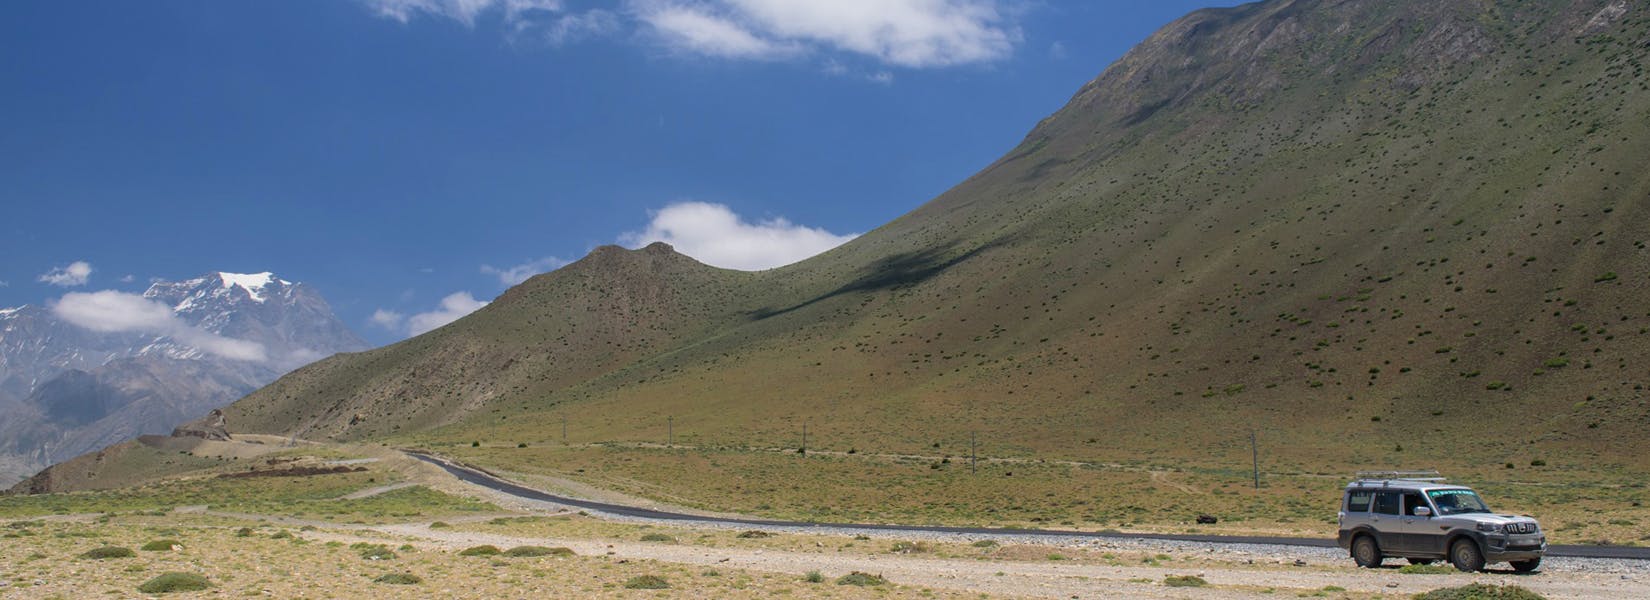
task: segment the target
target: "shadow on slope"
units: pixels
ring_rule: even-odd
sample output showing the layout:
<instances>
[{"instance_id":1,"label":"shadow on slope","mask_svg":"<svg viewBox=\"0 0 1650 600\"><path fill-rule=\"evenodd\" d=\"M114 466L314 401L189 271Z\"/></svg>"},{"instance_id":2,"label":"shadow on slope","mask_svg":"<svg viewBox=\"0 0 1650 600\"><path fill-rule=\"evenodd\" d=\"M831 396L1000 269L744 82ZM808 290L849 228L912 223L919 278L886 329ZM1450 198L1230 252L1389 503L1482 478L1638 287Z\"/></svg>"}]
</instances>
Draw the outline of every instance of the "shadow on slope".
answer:
<instances>
[{"instance_id":1,"label":"shadow on slope","mask_svg":"<svg viewBox=\"0 0 1650 600\"><path fill-rule=\"evenodd\" d=\"M861 270L861 276L833 290L803 302L784 308L765 307L748 313L753 320L761 320L789 313L844 294L859 292L867 292L913 286L937 275L948 269L990 249L1006 245L1009 240L1005 237L980 245L959 254L955 252L960 243L953 241L931 248L894 254L876 261Z\"/></svg>"}]
</instances>

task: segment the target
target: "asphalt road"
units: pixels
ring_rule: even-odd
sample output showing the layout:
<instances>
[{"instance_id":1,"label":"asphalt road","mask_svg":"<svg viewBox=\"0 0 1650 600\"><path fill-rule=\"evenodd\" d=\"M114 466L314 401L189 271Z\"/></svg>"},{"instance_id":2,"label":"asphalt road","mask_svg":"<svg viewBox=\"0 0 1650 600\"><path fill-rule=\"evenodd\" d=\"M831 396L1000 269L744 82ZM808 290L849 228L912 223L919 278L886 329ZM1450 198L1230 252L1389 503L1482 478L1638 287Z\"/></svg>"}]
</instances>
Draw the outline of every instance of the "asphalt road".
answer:
<instances>
[{"instance_id":1,"label":"asphalt road","mask_svg":"<svg viewBox=\"0 0 1650 600\"><path fill-rule=\"evenodd\" d=\"M699 516L557 496L510 482L476 468L462 465L424 452L406 451L408 455L440 467L463 481L517 497L598 511L621 516L671 521L709 522L757 527L825 527L900 532L930 532L984 535L1035 535L1061 537L1168 540L1203 543L1260 544L1334 548L1336 540L1319 538L1149 533L1092 532L1063 530L840 523L826 523ZM1650 548L1615 546L1550 545L1546 555L1556 557L1650 560Z\"/></svg>"}]
</instances>

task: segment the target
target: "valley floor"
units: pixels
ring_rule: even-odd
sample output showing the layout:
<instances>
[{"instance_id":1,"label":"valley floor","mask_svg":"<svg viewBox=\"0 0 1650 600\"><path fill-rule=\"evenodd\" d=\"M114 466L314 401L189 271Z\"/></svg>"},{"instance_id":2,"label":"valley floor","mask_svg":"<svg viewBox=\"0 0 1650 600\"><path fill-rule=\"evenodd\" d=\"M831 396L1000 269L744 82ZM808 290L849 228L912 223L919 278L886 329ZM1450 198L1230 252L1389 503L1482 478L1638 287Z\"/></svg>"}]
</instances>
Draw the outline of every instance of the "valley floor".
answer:
<instances>
[{"instance_id":1,"label":"valley floor","mask_svg":"<svg viewBox=\"0 0 1650 600\"><path fill-rule=\"evenodd\" d=\"M265 493L302 485L314 488L327 478L354 483L323 488L338 499L301 505L299 510L265 511L246 501L93 514L19 515L19 504L0 525L0 598L142 597L139 586L166 571L201 574L215 587L199 594L302 598L478 598L536 596L564 597L1079 598L1407 598L1427 590L1476 583L1520 585L1554 599L1622 599L1650 597L1650 562L1551 558L1540 573L1524 576L1507 572L1418 574L1392 569L1358 570L1336 549L1109 539L1058 539L1032 535L893 534L850 530L751 529L608 519L468 485L431 466L380 458L347 462L381 469L364 473L249 479ZM465 556L461 551L481 545L561 547L572 555L539 557ZM413 492L464 498L408 510L399 499ZM134 550L132 557L96 560L81 555L107 545ZM837 583L854 572L878 575L889 583L864 587ZM658 576L670 587L655 591L629 589L644 576ZM387 574L413 574L420 582L400 585L376 581ZM158 551L139 549L163 538Z\"/></svg>"}]
</instances>

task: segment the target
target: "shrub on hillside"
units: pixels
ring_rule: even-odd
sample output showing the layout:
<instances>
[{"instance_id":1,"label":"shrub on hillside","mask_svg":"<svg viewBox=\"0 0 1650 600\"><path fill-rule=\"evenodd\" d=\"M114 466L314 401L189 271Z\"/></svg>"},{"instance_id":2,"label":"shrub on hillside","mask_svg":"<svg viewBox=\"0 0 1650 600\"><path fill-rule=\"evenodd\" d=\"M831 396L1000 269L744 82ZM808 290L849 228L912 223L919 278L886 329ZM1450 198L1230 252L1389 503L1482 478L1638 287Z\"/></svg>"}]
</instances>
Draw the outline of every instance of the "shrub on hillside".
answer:
<instances>
[{"instance_id":1,"label":"shrub on hillside","mask_svg":"<svg viewBox=\"0 0 1650 600\"><path fill-rule=\"evenodd\" d=\"M879 575L874 575L858 571L854 571L837 579L837 585L872 586L879 586L887 584L887 580Z\"/></svg>"},{"instance_id":2,"label":"shrub on hillside","mask_svg":"<svg viewBox=\"0 0 1650 600\"><path fill-rule=\"evenodd\" d=\"M1477 583L1465 586L1439 589L1414 596L1415 600L1546 600L1545 597L1522 587L1513 585L1499 586Z\"/></svg>"},{"instance_id":3,"label":"shrub on hillside","mask_svg":"<svg viewBox=\"0 0 1650 600\"><path fill-rule=\"evenodd\" d=\"M399 585L413 585L421 583L422 579L418 576L410 573L390 573L377 577L373 581L377 583Z\"/></svg>"},{"instance_id":4,"label":"shrub on hillside","mask_svg":"<svg viewBox=\"0 0 1650 600\"><path fill-rule=\"evenodd\" d=\"M359 551L361 557L366 560L389 560L397 557L396 553L385 545L381 544L358 543L351 545L351 548Z\"/></svg>"},{"instance_id":5,"label":"shrub on hillside","mask_svg":"<svg viewBox=\"0 0 1650 600\"><path fill-rule=\"evenodd\" d=\"M737 535L738 538L745 539L762 539L771 537L774 535L765 531L755 530L748 531L744 531Z\"/></svg>"},{"instance_id":6,"label":"shrub on hillside","mask_svg":"<svg viewBox=\"0 0 1650 600\"><path fill-rule=\"evenodd\" d=\"M149 580L138 587L138 591L149 594L156 594L205 590L211 588L212 584L203 576L191 573L173 572L168 572Z\"/></svg>"},{"instance_id":7,"label":"shrub on hillside","mask_svg":"<svg viewBox=\"0 0 1650 600\"><path fill-rule=\"evenodd\" d=\"M136 554L129 548L109 546L94 549L79 555L79 558L97 560L132 557Z\"/></svg>"},{"instance_id":8,"label":"shrub on hillside","mask_svg":"<svg viewBox=\"0 0 1650 600\"><path fill-rule=\"evenodd\" d=\"M170 551L175 547L181 547L180 541L169 539L161 539L147 543L140 548L141 550L154 552L165 551Z\"/></svg>"},{"instance_id":9,"label":"shrub on hillside","mask_svg":"<svg viewBox=\"0 0 1650 600\"><path fill-rule=\"evenodd\" d=\"M563 547L523 546L518 546L503 552L503 556L518 558L553 556L571 556L575 554L571 549Z\"/></svg>"},{"instance_id":10,"label":"shrub on hillside","mask_svg":"<svg viewBox=\"0 0 1650 600\"><path fill-rule=\"evenodd\" d=\"M659 533L644 534L640 539L645 542L675 542L674 538L668 535Z\"/></svg>"},{"instance_id":11,"label":"shrub on hillside","mask_svg":"<svg viewBox=\"0 0 1650 600\"><path fill-rule=\"evenodd\" d=\"M1164 585L1171 587L1202 587L1208 585L1207 580L1195 575L1171 575L1164 578Z\"/></svg>"},{"instance_id":12,"label":"shrub on hillside","mask_svg":"<svg viewBox=\"0 0 1650 600\"><path fill-rule=\"evenodd\" d=\"M501 550L495 546L491 545L481 545L468 548L459 553L460 556L491 556L500 554Z\"/></svg>"}]
</instances>

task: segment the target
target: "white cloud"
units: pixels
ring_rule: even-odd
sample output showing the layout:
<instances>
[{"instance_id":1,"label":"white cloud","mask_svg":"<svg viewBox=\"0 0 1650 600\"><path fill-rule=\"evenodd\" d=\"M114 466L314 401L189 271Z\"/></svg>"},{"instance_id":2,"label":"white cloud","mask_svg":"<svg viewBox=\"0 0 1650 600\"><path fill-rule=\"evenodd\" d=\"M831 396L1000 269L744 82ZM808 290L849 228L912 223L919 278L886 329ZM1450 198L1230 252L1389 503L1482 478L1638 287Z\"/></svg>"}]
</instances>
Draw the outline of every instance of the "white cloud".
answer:
<instances>
[{"instance_id":1,"label":"white cloud","mask_svg":"<svg viewBox=\"0 0 1650 600\"><path fill-rule=\"evenodd\" d=\"M118 279L119 282L126 283L131 283L136 280L135 276L131 274L127 274Z\"/></svg>"},{"instance_id":2,"label":"white cloud","mask_svg":"<svg viewBox=\"0 0 1650 600\"><path fill-rule=\"evenodd\" d=\"M439 307L435 310L413 315L407 319L405 323L407 334L416 336L453 322L487 305L488 302L476 300L469 292L456 292L442 299Z\"/></svg>"},{"instance_id":3,"label":"white cloud","mask_svg":"<svg viewBox=\"0 0 1650 600\"><path fill-rule=\"evenodd\" d=\"M1022 36L999 0L706 0L691 2L674 0L643 0L635 3L637 15L677 49L726 58L781 58L802 48L835 50L867 56L887 64L911 68L938 67L995 61L1009 56Z\"/></svg>"},{"instance_id":4,"label":"white cloud","mask_svg":"<svg viewBox=\"0 0 1650 600\"><path fill-rule=\"evenodd\" d=\"M442 299L437 309L408 316L396 311L378 308L369 318L369 324L389 331L409 336L417 336L455 321L487 305L488 302L476 300L470 293L461 291L449 295Z\"/></svg>"},{"instance_id":5,"label":"white cloud","mask_svg":"<svg viewBox=\"0 0 1650 600\"><path fill-rule=\"evenodd\" d=\"M54 286L67 287L81 286L86 285L93 270L92 266L87 261L75 261L67 266L55 268L39 276L37 280Z\"/></svg>"},{"instance_id":6,"label":"white cloud","mask_svg":"<svg viewBox=\"0 0 1650 600\"><path fill-rule=\"evenodd\" d=\"M391 331L399 332L406 316L398 312L384 309L377 309L369 318L369 324Z\"/></svg>"},{"instance_id":7,"label":"white cloud","mask_svg":"<svg viewBox=\"0 0 1650 600\"><path fill-rule=\"evenodd\" d=\"M1069 52L1065 44L1061 41L1053 41L1049 48L1049 55L1052 59L1059 60L1063 60L1069 56Z\"/></svg>"},{"instance_id":8,"label":"white cloud","mask_svg":"<svg viewBox=\"0 0 1650 600\"><path fill-rule=\"evenodd\" d=\"M1022 0L625 0L623 9L569 9L562 0L356 0L379 16L405 23L420 17L447 19L471 27L495 14L512 36L529 31L540 32L551 46L600 37L632 37L633 32L683 53L738 60L780 60L812 54L848 54L862 56L882 65L910 68L927 68L993 62L1011 55L1022 36L1015 22Z\"/></svg>"},{"instance_id":9,"label":"white cloud","mask_svg":"<svg viewBox=\"0 0 1650 600\"><path fill-rule=\"evenodd\" d=\"M740 25L697 8L666 5L642 13L641 17L667 45L677 50L723 58L762 59L782 58L797 52L796 46L763 39Z\"/></svg>"},{"instance_id":10,"label":"white cloud","mask_svg":"<svg viewBox=\"0 0 1650 600\"><path fill-rule=\"evenodd\" d=\"M598 9L594 9L579 13L571 14L557 18L545 27L545 39L554 45L560 45L614 34L624 28L619 16L612 12Z\"/></svg>"},{"instance_id":11,"label":"white cloud","mask_svg":"<svg viewBox=\"0 0 1650 600\"><path fill-rule=\"evenodd\" d=\"M562 7L560 0L359 0L377 15L405 23L420 15L447 18L471 27L484 12L499 11L507 22L516 22L533 13L558 12Z\"/></svg>"},{"instance_id":12,"label":"white cloud","mask_svg":"<svg viewBox=\"0 0 1650 600\"><path fill-rule=\"evenodd\" d=\"M267 359L264 347L258 343L221 336L190 325L178 318L169 306L134 294L108 290L88 293L69 293L50 305L54 314L72 324L94 331L109 333L134 332L168 336L177 342L229 359L261 362Z\"/></svg>"},{"instance_id":13,"label":"white cloud","mask_svg":"<svg viewBox=\"0 0 1650 600\"><path fill-rule=\"evenodd\" d=\"M653 242L666 242L680 252L710 265L737 270L762 270L790 264L826 251L852 239L859 234L837 235L822 229L796 225L783 218L776 218L754 223L747 222L725 205L701 202L683 202L670 205L656 212L645 230L621 234L620 243L633 247L640 247Z\"/></svg>"},{"instance_id":14,"label":"white cloud","mask_svg":"<svg viewBox=\"0 0 1650 600\"><path fill-rule=\"evenodd\" d=\"M487 265L483 265L479 268L482 273L498 277L501 283L507 286L517 285L538 274L554 270L570 263L570 261L551 256L542 258L506 268L498 268Z\"/></svg>"}]
</instances>

